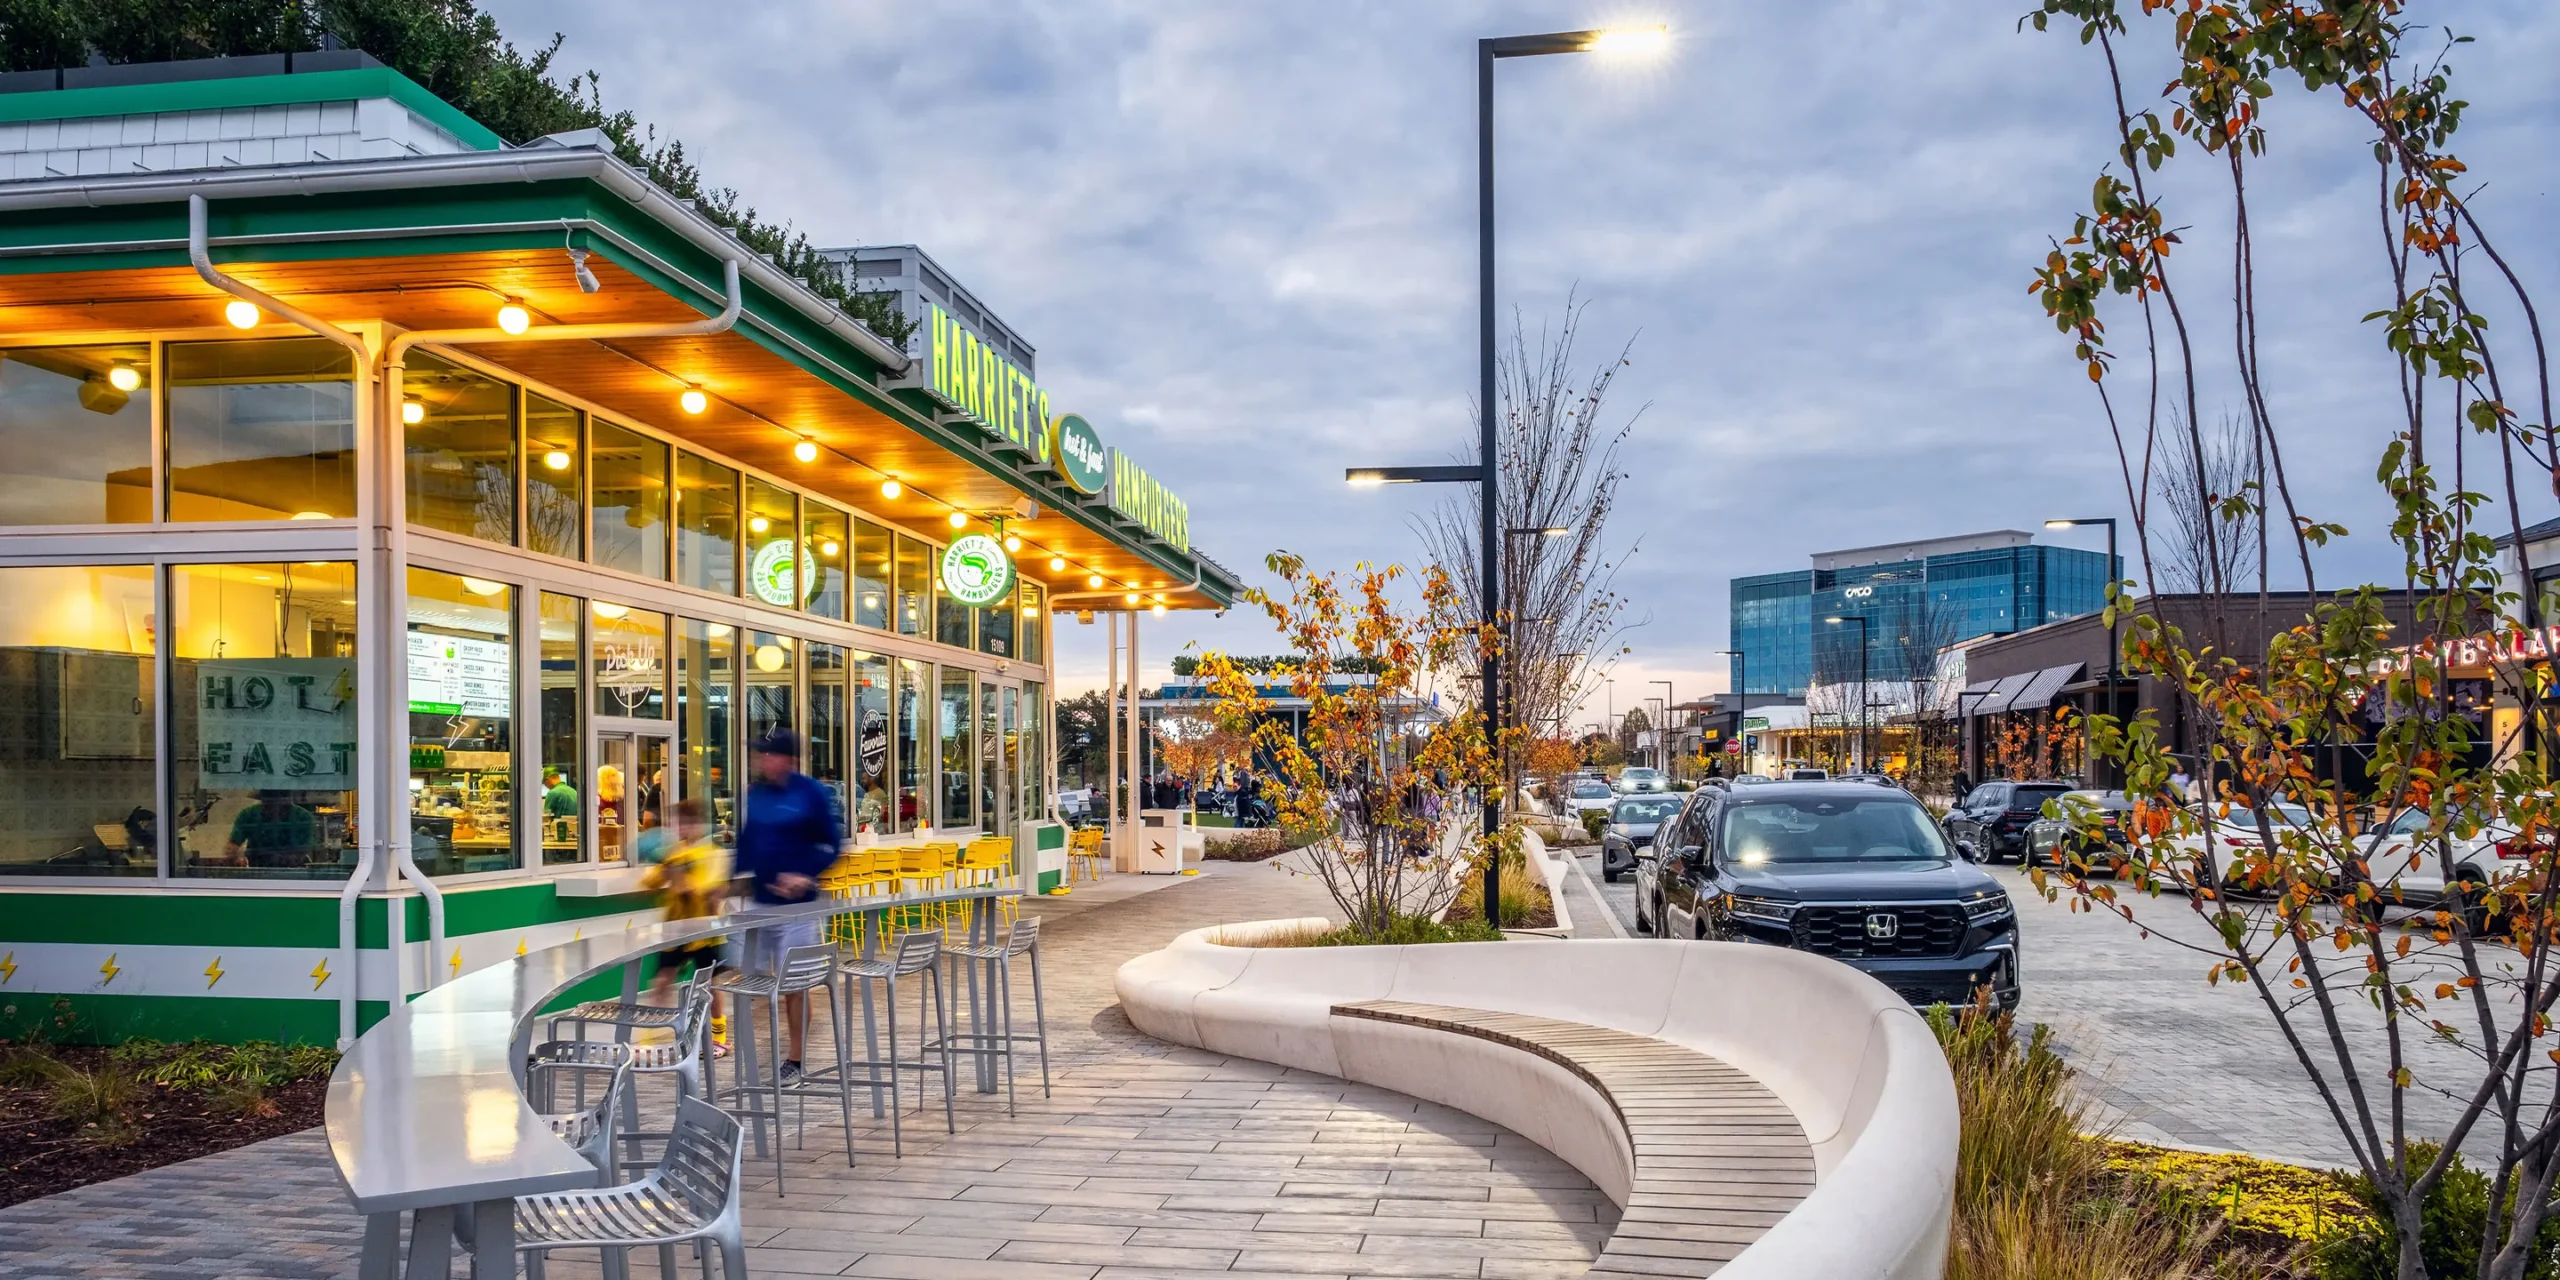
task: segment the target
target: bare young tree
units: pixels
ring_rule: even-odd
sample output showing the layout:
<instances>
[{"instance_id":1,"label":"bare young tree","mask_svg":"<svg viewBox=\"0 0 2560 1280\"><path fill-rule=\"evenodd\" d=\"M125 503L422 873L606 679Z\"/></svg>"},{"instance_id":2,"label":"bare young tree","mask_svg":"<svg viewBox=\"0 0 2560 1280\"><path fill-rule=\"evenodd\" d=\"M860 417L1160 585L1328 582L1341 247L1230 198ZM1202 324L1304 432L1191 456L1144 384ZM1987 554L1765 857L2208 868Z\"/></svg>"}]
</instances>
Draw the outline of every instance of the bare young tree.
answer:
<instances>
[{"instance_id":1,"label":"bare young tree","mask_svg":"<svg viewBox=\"0 0 2560 1280\"><path fill-rule=\"evenodd\" d=\"M1531 345L1520 317L1497 366L1500 584L1498 611L1507 629L1503 663L1507 724L1534 726L1559 722L1591 695L1598 671L1619 652L1626 629L1628 601L1611 587L1626 553L1610 550L1606 532L1624 475L1617 456L1645 407L1617 419L1606 404L1614 379L1627 364L1632 340L1612 358L1588 370L1577 364L1574 349L1585 304L1569 299L1560 322ZM1446 571L1470 608L1481 609L1481 502L1470 493L1453 496L1416 528L1431 561Z\"/></svg>"},{"instance_id":2,"label":"bare young tree","mask_svg":"<svg viewBox=\"0 0 2560 1280\"><path fill-rule=\"evenodd\" d=\"M2258 466L2262 453L2254 448L2250 425L2227 411L2212 432L2186 432L2174 404L2165 411L2171 427L2163 440L2156 477L2157 495L2169 518L2154 560L2161 577L2156 590L2172 593L2240 592L2251 588L2259 565L2253 550L2259 541Z\"/></svg>"}]
</instances>

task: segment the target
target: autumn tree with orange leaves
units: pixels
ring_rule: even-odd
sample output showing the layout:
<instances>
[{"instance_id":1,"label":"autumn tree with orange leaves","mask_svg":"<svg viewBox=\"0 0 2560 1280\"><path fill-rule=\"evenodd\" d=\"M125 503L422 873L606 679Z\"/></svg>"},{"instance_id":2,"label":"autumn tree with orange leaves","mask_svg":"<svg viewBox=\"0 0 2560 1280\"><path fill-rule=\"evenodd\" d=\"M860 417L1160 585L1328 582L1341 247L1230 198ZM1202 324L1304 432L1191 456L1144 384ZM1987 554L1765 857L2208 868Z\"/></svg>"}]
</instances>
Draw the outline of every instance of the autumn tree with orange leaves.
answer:
<instances>
[{"instance_id":1,"label":"autumn tree with orange leaves","mask_svg":"<svg viewBox=\"0 0 2560 1280\"><path fill-rule=\"evenodd\" d=\"M1355 935L1387 936L1402 917L1436 918L1454 899L1464 875L1500 844L1474 829L1475 795L1502 782L1498 744L1488 739L1473 701L1456 696L1458 675L1474 671L1496 634L1468 616L1472 607L1442 570L1360 565L1348 576L1310 571L1300 558L1281 551L1266 558L1267 568L1287 586L1286 598L1256 589L1244 593L1285 634L1294 656L1259 679L1220 652L1204 653L1199 666L1214 699L1213 714L1222 730L1249 738L1277 777L1277 824L1295 840L1313 842L1312 865ZM1263 684L1280 684L1305 704L1303 734L1293 734L1262 692Z\"/></svg>"},{"instance_id":2,"label":"autumn tree with orange leaves","mask_svg":"<svg viewBox=\"0 0 2560 1280\"><path fill-rule=\"evenodd\" d=\"M2111 589L2111 617L2124 623L2122 663L2179 698L2201 803L2179 794L2157 714L2087 719L2088 749L2119 766L2131 801L2104 881L2071 867L2037 885L2201 956L2203 980L2253 991L2279 1029L2388 1220L2374 1263L2404 1280L2428 1278L2422 1206L2463 1150L2490 1178L2484 1221L2463 1274L2507 1280L2542 1274L2541 1230L2560 1205L2560 1045L2549 1016L2560 999L2560 859L2554 858L2552 782L2536 716L2499 742L2453 704L2445 653L2485 654L2511 703L2536 706L2550 665L2526 636L2549 621L2503 584L2492 532L2512 533L2522 559L2520 484L2560 485L2549 360L2531 293L2494 244L2452 143L2470 107L2454 94L2450 57L2461 41L2412 19L2406 1L2045 0L2026 22L2072 30L2106 72L2117 144L2084 212L2038 268L2030 288L2084 367L2115 445L2147 582L2156 581L2153 510L2163 475L2197 488L2177 500L2199 512L2206 608L2192 635ZM2253 652L2236 649L2225 621L2278 559L2316 589L2317 551L2347 530L2301 510L2285 467L2287 434L2317 432L2321 449L2348 447L2337 423L2279 423L2260 349L2253 227L2288 215L2256 208L2250 179L2267 146L2266 105L2282 98L2296 111L2341 111L2372 158L2375 229L2334 252L2378 252L2380 294L2363 310L2402 397L2374 462L2404 566L2402 582L2337 593ZM2205 395L2216 378L2239 409L2251 466L2237 493L2206 491L2205 469L2157 469L2167 429L2198 457ZM2172 53L2178 70L2156 103L2136 103L2124 79L2131 18ZM2221 188L2210 228L2166 207L2159 174L2176 162ZM2178 253L2206 233L2227 238L2229 258L2190 275ZM2102 840L2101 814L2071 806L2083 840ZM2236 529L2256 542L2235 556L2212 543ZM2180 929L2158 913L2190 911L2207 927Z\"/></svg>"}]
</instances>

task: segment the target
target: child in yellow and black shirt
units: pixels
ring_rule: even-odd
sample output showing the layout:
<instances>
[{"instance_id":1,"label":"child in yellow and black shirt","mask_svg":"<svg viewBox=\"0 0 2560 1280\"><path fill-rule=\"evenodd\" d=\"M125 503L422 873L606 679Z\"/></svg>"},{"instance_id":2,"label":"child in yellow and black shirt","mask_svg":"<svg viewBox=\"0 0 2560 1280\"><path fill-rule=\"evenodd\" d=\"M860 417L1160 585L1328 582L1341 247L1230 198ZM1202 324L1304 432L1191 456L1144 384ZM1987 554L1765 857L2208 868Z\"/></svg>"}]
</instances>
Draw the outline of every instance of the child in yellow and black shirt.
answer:
<instances>
[{"instance_id":1,"label":"child in yellow and black shirt","mask_svg":"<svg viewBox=\"0 0 2560 1280\"><path fill-rule=\"evenodd\" d=\"M643 839L634 850L637 858L649 864L641 885L656 892L667 922L719 916L729 879L729 854L709 839L705 806L698 800L688 799L676 805L672 829L656 829L643 835L667 834L656 840ZM679 944L662 951L650 989L651 1003L666 1003L674 984L688 965L715 964L721 949L717 938ZM724 1029L714 1017L715 1054L725 1049Z\"/></svg>"}]
</instances>

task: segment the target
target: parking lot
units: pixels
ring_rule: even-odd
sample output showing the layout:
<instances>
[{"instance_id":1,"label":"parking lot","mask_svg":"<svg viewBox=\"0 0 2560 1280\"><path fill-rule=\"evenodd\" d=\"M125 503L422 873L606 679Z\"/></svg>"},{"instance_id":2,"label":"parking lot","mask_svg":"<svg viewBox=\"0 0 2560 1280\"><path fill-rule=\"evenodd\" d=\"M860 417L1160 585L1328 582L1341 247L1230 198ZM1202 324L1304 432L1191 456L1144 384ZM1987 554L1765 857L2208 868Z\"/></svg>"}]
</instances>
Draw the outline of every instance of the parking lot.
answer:
<instances>
[{"instance_id":1,"label":"parking lot","mask_svg":"<svg viewBox=\"0 0 2560 1280\"><path fill-rule=\"evenodd\" d=\"M2125 1138L2180 1146L2235 1150L2332 1167L2352 1160L2348 1148L2271 1015L2256 995L2244 988L2206 983L2207 958L2173 944L2171 938L2210 939L2182 896L2136 902L2137 915L2160 936L2149 937L2121 919L2069 911L2067 901L2044 902L2015 865L1991 868L2007 884L2020 912L2024 953L2022 1021L2047 1023L2114 1129ZM2410 1094L2410 1133L2425 1136L2443 1132L2461 1108L2428 1086L2465 1091L2477 1082L2479 1067L2467 1048L2445 1044L2421 1032L2403 1037L2417 1085ZM1626 931L1633 933L1633 880L1603 885L1595 846L1579 861ZM2378 1014L2355 1003L2360 1068L2384 1061ZM2301 1022L2316 1051L2326 1051L2315 1024L2307 1016Z\"/></svg>"}]
</instances>

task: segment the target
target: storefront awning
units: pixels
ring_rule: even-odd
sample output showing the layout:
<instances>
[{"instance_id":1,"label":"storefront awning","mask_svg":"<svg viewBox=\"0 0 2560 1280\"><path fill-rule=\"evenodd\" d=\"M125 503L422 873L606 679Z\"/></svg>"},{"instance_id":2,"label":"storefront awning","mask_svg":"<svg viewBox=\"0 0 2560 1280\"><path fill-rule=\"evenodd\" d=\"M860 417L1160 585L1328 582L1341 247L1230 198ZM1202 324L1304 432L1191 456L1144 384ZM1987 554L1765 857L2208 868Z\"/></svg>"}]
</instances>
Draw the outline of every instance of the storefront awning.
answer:
<instances>
[{"instance_id":1,"label":"storefront awning","mask_svg":"<svg viewBox=\"0 0 2560 1280\"><path fill-rule=\"evenodd\" d=\"M2034 673L2021 673L1974 685L1963 691L1963 700L1959 704L1965 715L1989 715L2005 710L2009 702L2032 678Z\"/></svg>"},{"instance_id":2,"label":"storefront awning","mask_svg":"<svg viewBox=\"0 0 2560 1280\"><path fill-rule=\"evenodd\" d=\"M2084 669L2084 664L2072 663L2047 668L2025 675L2005 678L2002 683L2005 688L2012 681L2018 682L2005 699L1995 693L1976 714L2012 713L2042 709L2051 705L2054 697L2066 684L2078 678Z\"/></svg>"}]
</instances>

